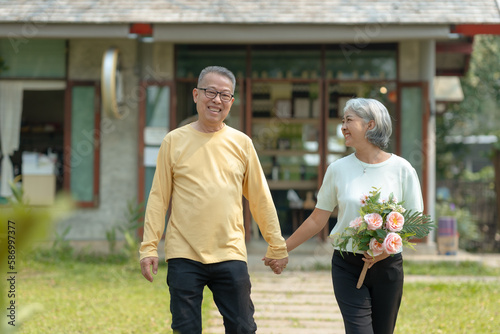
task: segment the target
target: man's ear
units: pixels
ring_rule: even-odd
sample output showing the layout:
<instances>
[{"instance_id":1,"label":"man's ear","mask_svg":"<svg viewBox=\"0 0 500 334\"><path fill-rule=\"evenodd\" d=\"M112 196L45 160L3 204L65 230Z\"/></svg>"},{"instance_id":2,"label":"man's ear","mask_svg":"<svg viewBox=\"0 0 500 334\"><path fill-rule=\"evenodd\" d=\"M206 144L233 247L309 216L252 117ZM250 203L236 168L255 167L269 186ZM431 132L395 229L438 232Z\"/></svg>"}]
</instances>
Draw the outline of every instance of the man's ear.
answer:
<instances>
[{"instance_id":1,"label":"man's ear","mask_svg":"<svg viewBox=\"0 0 500 334\"><path fill-rule=\"evenodd\" d=\"M194 88L193 91L193 98L195 105L197 102L197 100L199 92L198 89Z\"/></svg>"}]
</instances>

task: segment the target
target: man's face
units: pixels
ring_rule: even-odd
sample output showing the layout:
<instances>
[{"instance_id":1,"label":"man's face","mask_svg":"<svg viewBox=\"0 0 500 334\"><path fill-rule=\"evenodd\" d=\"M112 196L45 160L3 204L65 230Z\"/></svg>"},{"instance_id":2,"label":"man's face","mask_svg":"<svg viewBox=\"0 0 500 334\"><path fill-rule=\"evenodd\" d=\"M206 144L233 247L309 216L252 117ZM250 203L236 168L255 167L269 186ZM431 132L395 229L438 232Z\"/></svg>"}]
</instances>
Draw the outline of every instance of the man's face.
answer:
<instances>
[{"instance_id":1,"label":"man's face","mask_svg":"<svg viewBox=\"0 0 500 334\"><path fill-rule=\"evenodd\" d=\"M208 126L216 126L221 124L227 116L234 101L234 96L230 101L226 102L221 100L221 95L217 94L214 98L207 98L204 90L195 88L193 91L193 97L199 117L198 118L201 123ZM215 73L207 73L198 86L198 88L202 88L223 93L233 94L233 88L231 80L225 76Z\"/></svg>"}]
</instances>

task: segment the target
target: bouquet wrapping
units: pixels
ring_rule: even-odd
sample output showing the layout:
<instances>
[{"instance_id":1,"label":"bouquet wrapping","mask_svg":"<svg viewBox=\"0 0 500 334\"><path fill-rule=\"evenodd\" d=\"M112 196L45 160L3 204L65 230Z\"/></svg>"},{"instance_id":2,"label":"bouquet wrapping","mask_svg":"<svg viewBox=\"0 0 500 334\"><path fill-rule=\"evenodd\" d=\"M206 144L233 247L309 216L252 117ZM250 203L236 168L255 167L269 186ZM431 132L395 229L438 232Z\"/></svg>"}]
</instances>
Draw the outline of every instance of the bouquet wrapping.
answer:
<instances>
[{"instance_id":1,"label":"bouquet wrapping","mask_svg":"<svg viewBox=\"0 0 500 334\"><path fill-rule=\"evenodd\" d=\"M333 240L333 245L338 247L342 251L347 251L348 243L352 243L353 252L361 251L366 252L373 257L377 256L385 252L391 255L401 252L403 245L414 249L414 244L410 242L410 238L424 238L435 226L429 216L419 212L413 212L404 208L404 202L398 202L392 192L388 199L381 199L380 189L374 188L368 195L363 195L360 200L361 201L360 216L351 221L349 225L343 232L335 233L330 236ZM362 286L369 264L365 261L357 286L358 289Z\"/></svg>"}]
</instances>

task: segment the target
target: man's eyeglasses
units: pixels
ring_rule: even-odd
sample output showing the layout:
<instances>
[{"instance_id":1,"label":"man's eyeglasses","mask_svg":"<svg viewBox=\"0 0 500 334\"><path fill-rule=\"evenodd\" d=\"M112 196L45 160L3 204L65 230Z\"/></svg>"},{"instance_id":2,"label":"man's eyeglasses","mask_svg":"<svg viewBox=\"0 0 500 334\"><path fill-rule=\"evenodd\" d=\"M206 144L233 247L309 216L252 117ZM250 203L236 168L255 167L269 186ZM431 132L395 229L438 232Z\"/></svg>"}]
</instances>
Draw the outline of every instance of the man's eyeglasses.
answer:
<instances>
[{"instance_id":1,"label":"man's eyeglasses","mask_svg":"<svg viewBox=\"0 0 500 334\"><path fill-rule=\"evenodd\" d=\"M230 102L234 96L235 95L225 92L219 92L215 90L208 88L196 88L199 90L204 90L206 98L212 99L216 98L216 96L220 94L220 97L221 101L226 102Z\"/></svg>"}]
</instances>

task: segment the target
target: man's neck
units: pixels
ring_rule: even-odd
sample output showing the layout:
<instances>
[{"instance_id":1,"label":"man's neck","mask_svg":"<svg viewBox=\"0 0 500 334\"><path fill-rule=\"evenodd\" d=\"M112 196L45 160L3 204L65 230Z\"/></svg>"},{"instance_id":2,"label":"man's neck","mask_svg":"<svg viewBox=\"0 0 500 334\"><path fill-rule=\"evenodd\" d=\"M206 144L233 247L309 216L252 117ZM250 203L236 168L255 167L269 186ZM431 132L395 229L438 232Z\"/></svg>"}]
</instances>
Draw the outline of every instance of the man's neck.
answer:
<instances>
[{"instance_id":1,"label":"man's neck","mask_svg":"<svg viewBox=\"0 0 500 334\"><path fill-rule=\"evenodd\" d=\"M206 133L211 133L219 131L224 128L225 124L222 122L218 124L213 125L207 124L203 124L198 120L192 123L193 128L194 128L198 131Z\"/></svg>"}]
</instances>

